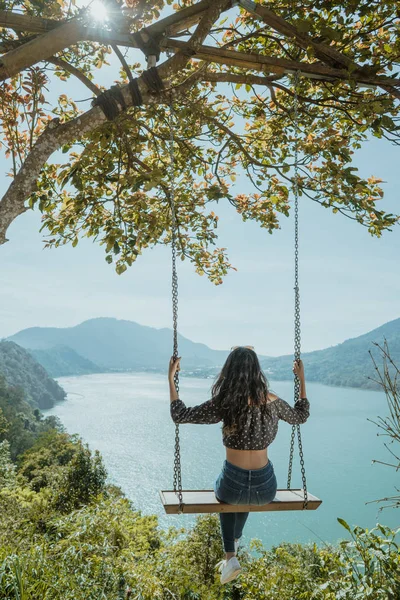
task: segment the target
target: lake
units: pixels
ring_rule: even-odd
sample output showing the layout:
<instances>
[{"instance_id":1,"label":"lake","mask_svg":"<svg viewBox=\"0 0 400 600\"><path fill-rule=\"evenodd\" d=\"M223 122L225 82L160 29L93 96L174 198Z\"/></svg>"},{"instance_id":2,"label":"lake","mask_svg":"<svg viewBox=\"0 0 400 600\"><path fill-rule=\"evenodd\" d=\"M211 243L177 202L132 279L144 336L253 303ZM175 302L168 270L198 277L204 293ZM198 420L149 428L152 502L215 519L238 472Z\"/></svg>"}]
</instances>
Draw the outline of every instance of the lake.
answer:
<instances>
[{"instance_id":1,"label":"lake","mask_svg":"<svg viewBox=\"0 0 400 600\"><path fill-rule=\"evenodd\" d=\"M251 514L246 526L244 543L256 536L268 548L283 541L298 542L334 542L348 535L336 520L339 516L352 525L371 528L378 522L396 529L400 523L400 512L393 509L379 510L379 504L367 502L396 494L395 485L399 486L400 474L390 467L372 463L373 459L389 462L390 454L384 447L385 438L377 435L378 427L367 420L387 415L388 410L384 393L354 389L329 387L309 382L307 387L311 406L310 420L302 426L302 437L309 491L324 500L318 511L257 513ZM126 373L122 374L101 374L60 378L59 382L68 394L67 400L44 413L58 416L69 433L78 433L91 449L98 449L103 456L110 482L119 486L136 507L146 514L158 514L160 526L190 526L195 521L192 515L165 515L159 499L159 489L172 489L174 438L175 427L169 415L169 397L166 377L158 374ZM183 488L191 489L210 489L219 472L225 457L221 437L221 424L211 425L184 425L180 426ZM291 426L281 420L277 438L269 449L269 456L274 465L279 487L286 488L288 456ZM211 380L181 377L180 396L189 407L209 399ZM292 404L293 386L291 382L271 382L271 389ZM302 487L298 457L296 453L291 487Z\"/></svg>"}]
</instances>

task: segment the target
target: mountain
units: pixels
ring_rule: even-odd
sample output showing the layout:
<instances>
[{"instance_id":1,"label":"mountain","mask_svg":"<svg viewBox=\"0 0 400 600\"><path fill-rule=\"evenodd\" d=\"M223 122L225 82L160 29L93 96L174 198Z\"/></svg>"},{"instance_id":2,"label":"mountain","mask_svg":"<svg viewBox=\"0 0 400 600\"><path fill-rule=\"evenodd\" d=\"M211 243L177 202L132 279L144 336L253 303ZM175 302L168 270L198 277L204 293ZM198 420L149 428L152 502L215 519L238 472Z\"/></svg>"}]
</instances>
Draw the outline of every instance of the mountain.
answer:
<instances>
[{"instance_id":1,"label":"mountain","mask_svg":"<svg viewBox=\"0 0 400 600\"><path fill-rule=\"evenodd\" d=\"M42 365L51 377L59 377L90 374L93 373L104 372L104 370L89 360L80 355L72 349L66 346L56 346L48 350L44 349L39 350L31 349L29 351L32 356Z\"/></svg>"},{"instance_id":2,"label":"mountain","mask_svg":"<svg viewBox=\"0 0 400 600\"><path fill-rule=\"evenodd\" d=\"M133 322L107 318L90 319L72 328L32 328L21 331L9 339L30 350L40 363L45 365L52 374L80 374L102 370L161 370L165 372L171 354L172 334L170 329L158 329L140 325ZM334 347L302 354L308 380L332 385L369 388L378 387L367 378L375 376L373 366L369 353L370 349L381 365L379 353L372 343L387 340L393 360L400 365L400 318L361 336L346 341ZM213 350L203 344L195 343L179 335L179 352L184 358L184 368L186 373L205 375L215 375L225 360L229 352ZM278 357L259 357L262 365L272 380L292 379L292 355Z\"/></svg>"},{"instance_id":3,"label":"mountain","mask_svg":"<svg viewBox=\"0 0 400 600\"><path fill-rule=\"evenodd\" d=\"M45 370L25 349L10 341L2 341L0 344L0 375L3 375L8 385L14 387L19 387L23 389L26 395L26 399L33 408L39 408L43 409L53 407L56 401L64 400L66 396L64 391L57 382L50 378L48 374Z\"/></svg>"},{"instance_id":4,"label":"mountain","mask_svg":"<svg viewBox=\"0 0 400 600\"><path fill-rule=\"evenodd\" d=\"M305 365L308 380L331 385L377 389L379 386L367 378L376 376L370 353L371 352L379 368L382 364L381 353L374 343L383 344L385 339L387 341L391 357L396 365L400 366L400 318L383 325L361 336L347 340L339 345L322 350L305 353L301 356ZM291 379L292 355L262 359L261 363L271 379Z\"/></svg>"},{"instance_id":5,"label":"mountain","mask_svg":"<svg viewBox=\"0 0 400 600\"><path fill-rule=\"evenodd\" d=\"M48 351L60 346L67 347L102 370L138 370L145 369L166 370L171 355L172 339L172 331L166 328L158 329L140 325L134 322L107 318L96 318L84 322L74 327L68 328L42 328L38 327L26 329L8 338L23 347L35 351L35 355L40 361L43 356L36 351ZM222 365L228 353L223 351L212 350L203 344L193 342L179 334L178 338L180 354L185 357L185 369L205 368Z\"/></svg>"}]
</instances>

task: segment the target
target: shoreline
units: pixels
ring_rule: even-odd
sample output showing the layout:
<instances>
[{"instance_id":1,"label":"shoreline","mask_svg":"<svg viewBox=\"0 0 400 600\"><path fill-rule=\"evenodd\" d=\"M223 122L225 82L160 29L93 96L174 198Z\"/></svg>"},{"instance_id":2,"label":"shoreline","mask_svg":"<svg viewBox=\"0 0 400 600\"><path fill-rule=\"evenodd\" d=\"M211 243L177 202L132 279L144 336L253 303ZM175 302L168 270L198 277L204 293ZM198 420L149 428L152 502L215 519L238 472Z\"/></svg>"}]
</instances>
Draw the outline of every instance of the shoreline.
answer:
<instances>
[{"instance_id":1,"label":"shoreline","mask_svg":"<svg viewBox=\"0 0 400 600\"><path fill-rule=\"evenodd\" d=\"M166 372L162 370L150 369L141 369L133 370L104 370L104 371L80 374L71 374L51 377L57 381L64 378L73 377L81 377L95 375L141 374L164 375ZM368 392L376 392L381 393L383 390L379 386L373 387L368 387L334 384L328 383L321 381L307 378L307 382L324 386L330 388L337 388L341 390L356 390ZM190 371L186 372L181 369L180 374L181 377L191 379L211 380L215 379L216 374L203 374ZM275 379L270 373L267 377L268 381L276 383L282 382L286 383L292 381L292 376L285 379L279 378Z\"/></svg>"}]
</instances>

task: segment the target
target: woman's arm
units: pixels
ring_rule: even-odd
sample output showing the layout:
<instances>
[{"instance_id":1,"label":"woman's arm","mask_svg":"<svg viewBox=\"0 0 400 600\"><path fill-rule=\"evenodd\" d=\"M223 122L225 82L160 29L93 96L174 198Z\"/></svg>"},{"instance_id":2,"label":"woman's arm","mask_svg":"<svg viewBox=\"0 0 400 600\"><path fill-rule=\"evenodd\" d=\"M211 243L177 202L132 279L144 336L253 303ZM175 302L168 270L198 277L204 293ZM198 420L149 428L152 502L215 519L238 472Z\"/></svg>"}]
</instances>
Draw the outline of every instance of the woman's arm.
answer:
<instances>
[{"instance_id":1,"label":"woman's arm","mask_svg":"<svg viewBox=\"0 0 400 600\"><path fill-rule=\"evenodd\" d=\"M173 402L178 400L178 396L175 384L174 378L176 372L179 372L180 368L180 357L175 359L171 357L169 365L168 376L170 395L170 401Z\"/></svg>"},{"instance_id":2,"label":"woman's arm","mask_svg":"<svg viewBox=\"0 0 400 600\"><path fill-rule=\"evenodd\" d=\"M180 367L180 358L175 359L171 358L170 362L168 375L170 394L170 411L172 419L176 423L212 424L221 421L221 417L215 401L212 399L194 407L186 407L182 400L179 399L176 388L174 379L175 373L179 371Z\"/></svg>"},{"instance_id":3,"label":"woman's arm","mask_svg":"<svg viewBox=\"0 0 400 600\"><path fill-rule=\"evenodd\" d=\"M172 402L178 400L178 395L176 389L176 387L174 381L169 381L170 397L170 401Z\"/></svg>"},{"instance_id":4,"label":"woman's arm","mask_svg":"<svg viewBox=\"0 0 400 600\"><path fill-rule=\"evenodd\" d=\"M187 407L182 400L178 399L170 403L170 412L172 420L176 423L209 424L219 423L222 419L221 415L215 400L211 399L199 405L192 407Z\"/></svg>"},{"instance_id":5,"label":"woman's arm","mask_svg":"<svg viewBox=\"0 0 400 600\"><path fill-rule=\"evenodd\" d=\"M294 361L293 366L293 372L299 379L300 385L299 394L299 398L302 399L307 397L306 392L306 386L303 361L299 360L300 361ZM269 391L268 396L268 401L276 401L279 397L275 394Z\"/></svg>"},{"instance_id":6,"label":"woman's arm","mask_svg":"<svg viewBox=\"0 0 400 600\"><path fill-rule=\"evenodd\" d=\"M306 422L309 416L310 405L306 395L306 386L303 361L299 360L294 362L293 369L294 374L298 377L300 385L299 394L299 398L296 402L294 407L290 406L286 401L273 394L268 394L269 400L274 402L279 418L291 424L301 424Z\"/></svg>"},{"instance_id":7,"label":"woman's arm","mask_svg":"<svg viewBox=\"0 0 400 600\"><path fill-rule=\"evenodd\" d=\"M273 403L277 410L278 417L283 420L290 424L302 424L306 422L309 416L309 410L310 406L307 398L300 399L295 403L294 407L289 405L286 401L278 397Z\"/></svg>"},{"instance_id":8,"label":"woman's arm","mask_svg":"<svg viewBox=\"0 0 400 600\"><path fill-rule=\"evenodd\" d=\"M300 360L296 361L295 360L293 366L293 370L294 374L298 377L300 383L299 398L302 399L307 397L306 392L306 386L304 368L303 362Z\"/></svg>"}]
</instances>

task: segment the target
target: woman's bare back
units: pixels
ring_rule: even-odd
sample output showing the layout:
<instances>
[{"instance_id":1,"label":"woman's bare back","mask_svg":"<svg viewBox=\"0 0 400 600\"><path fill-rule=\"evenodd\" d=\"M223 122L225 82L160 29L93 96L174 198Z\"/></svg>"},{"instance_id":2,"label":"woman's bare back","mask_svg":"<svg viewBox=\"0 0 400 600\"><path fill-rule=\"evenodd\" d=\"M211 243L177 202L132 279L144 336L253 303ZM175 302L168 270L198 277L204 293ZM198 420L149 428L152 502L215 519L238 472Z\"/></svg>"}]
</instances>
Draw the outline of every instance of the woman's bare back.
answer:
<instances>
[{"instance_id":1,"label":"woman's bare back","mask_svg":"<svg viewBox=\"0 0 400 600\"><path fill-rule=\"evenodd\" d=\"M263 468L268 462L268 453L267 448L260 450L241 450L230 448L226 448L226 460L231 463L241 468L249 470ZM279 397L272 393L268 393L268 402L273 402ZM249 406L251 403L249 399Z\"/></svg>"}]
</instances>

